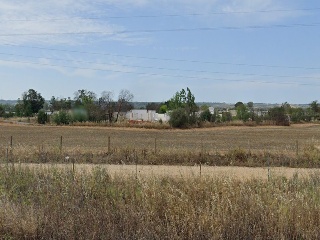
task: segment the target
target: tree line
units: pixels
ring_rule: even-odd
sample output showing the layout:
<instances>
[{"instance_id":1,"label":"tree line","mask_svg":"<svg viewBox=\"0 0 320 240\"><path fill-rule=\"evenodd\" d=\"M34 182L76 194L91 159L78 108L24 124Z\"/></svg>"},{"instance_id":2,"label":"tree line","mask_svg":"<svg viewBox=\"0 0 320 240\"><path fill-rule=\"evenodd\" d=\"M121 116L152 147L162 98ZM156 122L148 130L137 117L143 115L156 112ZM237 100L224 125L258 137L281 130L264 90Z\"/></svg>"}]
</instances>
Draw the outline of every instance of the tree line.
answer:
<instances>
[{"instance_id":1,"label":"tree line","mask_svg":"<svg viewBox=\"0 0 320 240\"><path fill-rule=\"evenodd\" d=\"M124 89L119 92L117 99L114 98L114 93L111 91L103 91L99 98L94 92L83 89L79 90L74 93L74 98L60 98L53 96L47 103L42 95L33 89L30 89L23 93L21 100L20 97L14 107L7 107L7 112L5 106L0 105L0 117L30 117L37 116L39 124L43 124L51 120L57 124L68 124L74 122L82 122L89 121L96 122L107 121L111 123L118 121L120 112L125 112L133 108L131 102L133 98L133 94L128 90ZM52 113L51 119L48 117L48 111Z\"/></svg>"},{"instance_id":2,"label":"tree line","mask_svg":"<svg viewBox=\"0 0 320 240\"><path fill-rule=\"evenodd\" d=\"M130 91L125 89L121 90L116 98L112 91L103 91L99 97L94 92L83 89L76 91L73 98L60 98L52 96L49 101L45 101L41 94L33 89L30 89L23 93L14 106L0 105L0 117L30 117L37 116L38 123L44 124L50 121L58 125L76 122L107 122L111 124L119 121L120 113L130 111L133 107L132 101L134 96ZM276 125L290 125L291 122L296 123L303 122L318 121L320 118L320 105L316 100L309 104L309 108L293 107L286 102L280 106L271 108L263 111L255 107L253 102L244 103L242 102L237 102L232 109L218 109L210 110L207 105L198 106L195 101L195 97L189 88L176 92L170 99L162 103L149 103L145 106L147 110L154 110L158 113L168 113L170 116L169 124L173 127L181 128L201 126L205 122L216 124L220 123L229 122L236 120L246 122L254 122L258 124L265 122Z\"/></svg>"}]
</instances>

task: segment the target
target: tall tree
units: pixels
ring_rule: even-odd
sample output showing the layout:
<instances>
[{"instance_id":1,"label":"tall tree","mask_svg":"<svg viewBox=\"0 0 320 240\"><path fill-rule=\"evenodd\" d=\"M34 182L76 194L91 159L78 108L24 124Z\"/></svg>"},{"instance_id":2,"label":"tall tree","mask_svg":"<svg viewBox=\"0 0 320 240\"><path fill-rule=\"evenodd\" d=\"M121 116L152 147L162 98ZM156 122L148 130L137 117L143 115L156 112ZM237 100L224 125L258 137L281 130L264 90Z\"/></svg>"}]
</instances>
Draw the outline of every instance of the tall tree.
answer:
<instances>
[{"instance_id":1,"label":"tall tree","mask_svg":"<svg viewBox=\"0 0 320 240\"><path fill-rule=\"evenodd\" d=\"M45 100L41 95L41 94L36 91L32 89L27 90L29 91L23 93L22 97L23 115L28 117L34 115L32 114L38 113L41 108L42 110Z\"/></svg>"},{"instance_id":2,"label":"tall tree","mask_svg":"<svg viewBox=\"0 0 320 240\"><path fill-rule=\"evenodd\" d=\"M169 123L173 126L184 126L194 124L196 121L196 117L195 113L198 109L198 107L195 102L195 98L190 89L188 87L186 92L183 88L180 92L176 92L176 94L168 101L167 102L168 109L172 111L171 113L171 117ZM179 118L179 122L178 120L177 122L175 118ZM186 121L186 123L182 123L181 121ZM175 124L176 122L180 123L179 124Z\"/></svg>"},{"instance_id":3,"label":"tall tree","mask_svg":"<svg viewBox=\"0 0 320 240\"><path fill-rule=\"evenodd\" d=\"M237 105L236 109L237 113L237 117L240 121L241 120L245 122L248 121L249 117L250 119L250 113L249 115L248 109L245 104L235 104Z\"/></svg>"},{"instance_id":4,"label":"tall tree","mask_svg":"<svg viewBox=\"0 0 320 240\"><path fill-rule=\"evenodd\" d=\"M0 117L3 117L5 113L5 109L3 105L1 103L0 106Z\"/></svg>"},{"instance_id":5,"label":"tall tree","mask_svg":"<svg viewBox=\"0 0 320 240\"><path fill-rule=\"evenodd\" d=\"M106 116L106 120L110 121L108 122L110 123L114 122L113 121L115 109L115 103L113 97L114 99L114 93L110 91L103 91L101 94L101 96L98 101L98 103L101 109L105 112Z\"/></svg>"},{"instance_id":6,"label":"tall tree","mask_svg":"<svg viewBox=\"0 0 320 240\"><path fill-rule=\"evenodd\" d=\"M289 126L290 124L288 116L286 114L285 108L283 104L281 107L274 107L269 109L268 113L270 120L271 120L277 125Z\"/></svg>"},{"instance_id":7,"label":"tall tree","mask_svg":"<svg viewBox=\"0 0 320 240\"><path fill-rule=\"evenodd\" d=\"M320 109L319 104L317 100L314 101L309 104L310 108L315 115L320 112Z\"/></svg>"},{"instance_id":8,"label":"tall tree","mask_svg":"<svg viewBox=\"0 0 320 240\"><path fill-rule=\"evenodd\" d=\"M131 109L132 107L132 105L130 103L132 100L134 96L133 95L129 90L123 89L122 89L119 94L118 96L117 107L117 115L115 121L116 122L118 121L119 115L121 111L127 111Z\"/></svg>"},{"instance_id":9,"label":"tall tree","mask_svg":"<svg viewBox=\"0 0 320 240\"><path fill-rule=\"evenodd\" d=\"M96 94L94 92L83 89L82 89L75 92L75 96L74 98L76 107L77 106L85 106L85 105L94 103L94 102L96 99Z\"/></svg>"},{"instance_id":10,"label":"tall tree","mask_svg":"<svg viewBox=\"0 0 320 240\"><path fill-rule=\"evenodd\" d=\"M66 98L62 98L60 99L53 96L52 97L49 102L49 108L51 112L63 110L70 110L72 107L72 101L70 97Z\"/></svg>"}]
</instances>

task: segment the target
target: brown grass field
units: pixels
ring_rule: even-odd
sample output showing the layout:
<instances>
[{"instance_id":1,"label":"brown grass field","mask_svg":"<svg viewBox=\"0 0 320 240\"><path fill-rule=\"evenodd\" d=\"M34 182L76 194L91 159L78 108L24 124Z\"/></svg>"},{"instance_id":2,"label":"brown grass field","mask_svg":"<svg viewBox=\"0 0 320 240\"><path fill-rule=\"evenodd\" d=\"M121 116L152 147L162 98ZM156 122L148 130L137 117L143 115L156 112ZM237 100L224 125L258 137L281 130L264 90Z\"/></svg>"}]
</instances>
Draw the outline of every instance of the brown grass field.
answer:
<instances>
[{"instance_id":1,"label":"brown grass field","mask_svg":"<svg viewBox=\"0 0 320 240\"><path fill-rule=\"evenodd\" d=\"M320 125L310 124L293 125L289 127L273 126L251 127L219 127L203 129L175 130L161 130L126 128L94 127L55 126L20 125L16 124L0 123L0 146L5 147L9 145L11 135L13 138L13 146L49 147L60 146L60 136L63 136L63 147L66 149L72 149L81 148L82 150L99 151L107 150L109 136L111 139L111 148L122 148L147 149L154 150L155 142L156 137L157 151L166 150L201 151L201 150L210 152L217 151L225 151L238 148L254 151L284 152L296 152L297 140L300 148L301 149L310 144L320 144Z\"/></svg>"},{"instance_id":2,"label":"brown grass field","mask_svg":"<svg viewBox=\"0 0 320 240\"><path fill-rule=\"evenodd\" d=\"M314 168L320 167L320 153L319 149L320 143L320 125L314 124L307 124L293 125L289 127L268 126L252 127L244 126L232 127L221 127L198 129L176 130L170 129L156 130L152 129L109 127L48 126L0 123L0 157L3 161L45 163L50 162L65 162L65 157L76 163L115 164L168 165L186 165L191 166L199 164L214 166L277 167L303 167ZM10 147L12 136L12 148Z\"/></svg>"},{"instance_id":3,"label":"brown grass field","mask_svg":"<svg viewBox=\"0 0 320 240\"><path fill-rule=\"evenodd\" d=\"M23 125L0 123L0 239L263 239L320 239L320 183L319 170L320 155L318 140L320 136L320 125L295 125L288 127L220 127L207 129L173 130L157 130L93 127L67 127ZM63 136L63 149L59 149L61 136ZM110 135L111 145L108 152L108 139ZM280 167L276 166L292 166L296 168ZM13 140L11 149L10 144L11 135Z\"/></svg>"}]
</instances>

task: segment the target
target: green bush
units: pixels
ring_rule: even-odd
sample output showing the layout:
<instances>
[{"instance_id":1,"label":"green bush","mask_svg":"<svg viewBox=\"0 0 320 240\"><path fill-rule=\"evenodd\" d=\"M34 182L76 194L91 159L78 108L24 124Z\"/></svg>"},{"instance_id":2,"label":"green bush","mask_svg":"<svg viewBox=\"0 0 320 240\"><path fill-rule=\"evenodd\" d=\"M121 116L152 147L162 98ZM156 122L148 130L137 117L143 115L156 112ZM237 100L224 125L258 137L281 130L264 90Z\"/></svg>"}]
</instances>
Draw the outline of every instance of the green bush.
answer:
<instances>
[{"instance_id":1,"label":"green bush","mask_svg":"<svg viewBox=\"0 0 320 240\"><path fill-rule=\"evenodd\" d=\"M63 110L59 111L59 112L54 114L52 118L53 122L58 125L66 125L71 123L72 122L72 118L70 114L67 112Z\"/></svg>"},{"instance_id":2,"label":"green bush","mask_svg":"<svg viewBox=\"0 0 320 240\"><path fill-rule=\"evenodd\" d=\"M209 109L204 110L206 111L201 112L200 117L201 121L206 121L210 122L212 118L212 114L210 113Z\"/></svg>"},{"instance_id":3,"label":"green bush","mask_svg":"<svg viewBox=\"0 0 320 240\"><path fill-rule=\"evenodd\" d=\"M37 118L37 122L40 124L46 124L47 121L48 123L48 117L47 113L43 110L39 110Z\"/></svg>"},{"instance_id":4,"label":"green bush","mask_svg":"<svg viewBox=\"0 0 320 240\"><path fill-rule=\"evenodd\" d=\"M81 109L77 109L73 110L72 115L73 119L71 119L75 122L85 122L89 120L88 114L86 110L79 108Z\"/></svg>"},{"instance_id":5,"label":"green bush","mask_svg":"<svg viewBox=\"0 0 320 240\"><path fill-rule=\"evenodd\" d=\"M175 128L184 128L188 126L188 117L184 108L180 108L173 110L170 114L170 118L169 122L170 126L174 127Z\"/></svg>"}]
</instances>

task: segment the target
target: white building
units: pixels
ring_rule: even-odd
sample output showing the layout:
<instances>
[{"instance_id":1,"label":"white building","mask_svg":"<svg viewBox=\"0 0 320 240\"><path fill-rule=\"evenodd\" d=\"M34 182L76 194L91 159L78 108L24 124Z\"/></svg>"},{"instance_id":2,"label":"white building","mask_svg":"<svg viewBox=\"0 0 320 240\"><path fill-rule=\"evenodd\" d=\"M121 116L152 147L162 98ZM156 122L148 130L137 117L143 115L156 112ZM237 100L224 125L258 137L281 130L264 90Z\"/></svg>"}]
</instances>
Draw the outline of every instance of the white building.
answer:
<instances>
[{"instance_id":1,"label":"white building","mask_svg":"<svg viewBox=\"0 0 320 240\"><path fill-rule=\"evenodd\" d=\"M126 117L128 120L141 121L155 121L155 117L156 111L152 110L144 110L146 109L140 110L136 110L134 109L127 112Z\"/></svg>"},{"instance_id":2,"label":"white building","mask_svg":"<svg viewBox=\"0 0 320 240\"><path fill-rule=\"evenodd\" d=\"M155 110L151 110L139 109L140 110L133 109L126 113L126 119L133 121L146 121L150 122L159 121L167 122L169 119L169 115L167 114L157 114Z\"/></svg>"},{"instance_id":3,"label":"white building","mask_svg":"<svg viewBox=\"0 0 320 240\"><path fill-rule=\"evenodd\" d=\"M209 110L211 114L214 114L214 107L209 107Z\"/></svg>"},{"instance_id":4,"label":"white building","mask_svg":"<svg viewBox=\"0 0 320 240\"><path fill-rule=\"evenodd\" d=\"M155 121L160 121L161 120L163 122L168 122L170 119L170 117L167 113L161 114L156 113L156 117Z\"/></svg>"}]
</instances>

